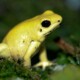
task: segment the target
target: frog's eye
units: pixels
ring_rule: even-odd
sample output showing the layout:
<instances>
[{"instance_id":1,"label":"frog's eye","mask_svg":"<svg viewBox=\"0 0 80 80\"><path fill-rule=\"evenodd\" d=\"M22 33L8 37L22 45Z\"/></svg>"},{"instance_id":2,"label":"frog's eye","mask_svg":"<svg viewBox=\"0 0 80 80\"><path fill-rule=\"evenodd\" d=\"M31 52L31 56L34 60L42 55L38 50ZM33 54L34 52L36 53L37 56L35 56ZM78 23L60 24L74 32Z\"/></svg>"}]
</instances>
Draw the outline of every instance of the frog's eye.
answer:
<instances>
[{"instance_id":1,"label":"frog's eye","mask_svg":"<svg viewBox=\"0 0 80 80\"><path fill-rule=\"evenodd\" d=\"M49 20L46 20L42 21L41 25L44 27L48 27L52 24L51 23Z\"/></svg>"}]
</instances>

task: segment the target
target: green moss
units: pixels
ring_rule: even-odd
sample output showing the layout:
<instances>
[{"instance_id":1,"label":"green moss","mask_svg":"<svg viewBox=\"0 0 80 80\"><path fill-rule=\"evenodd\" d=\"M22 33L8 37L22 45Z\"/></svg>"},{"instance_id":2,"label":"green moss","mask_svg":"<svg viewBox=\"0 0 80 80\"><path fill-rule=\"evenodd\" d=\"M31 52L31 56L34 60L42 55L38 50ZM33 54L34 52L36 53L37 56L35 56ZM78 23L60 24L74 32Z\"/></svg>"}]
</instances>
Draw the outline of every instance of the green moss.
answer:
<instances>
[{"instance_id":1,"label":"green moss","mask_svg":"<svg viewBox=\"0 0 80 80\"><path fill-rule=\"evenodd\" d=\"M40 76L37 72L33 71L31 70L33 69L29 69L22 66L24 65L20 64L19 64L15 62L11 62L7 60L1 60L0 63L0 80L2 79L3 80L7 80L11 78L17 78L17 77L21 78L25 80L27 79L28 80L40 80Z\"/></svg>"}]
</instances>

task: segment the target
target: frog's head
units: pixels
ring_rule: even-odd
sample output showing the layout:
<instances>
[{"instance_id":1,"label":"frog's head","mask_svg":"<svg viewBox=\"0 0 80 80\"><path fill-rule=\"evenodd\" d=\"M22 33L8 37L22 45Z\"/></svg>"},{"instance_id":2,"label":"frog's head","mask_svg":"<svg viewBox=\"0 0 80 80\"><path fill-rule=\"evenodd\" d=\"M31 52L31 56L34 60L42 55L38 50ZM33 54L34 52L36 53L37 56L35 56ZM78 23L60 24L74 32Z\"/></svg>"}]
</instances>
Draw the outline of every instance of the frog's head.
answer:
<instances>
[{"instance_id":1,"label":"frog's head","mask_svg":"<svg viewBox=\"0 0 80 80\"><path fill-rule=\"evenodd\" d=\"M33 34L35 33L35 36L37 33L38 38L41 38L39 39L44 38L45 38L46 34L47 35L52 31L58 26L59 26L60 22L61 24L62 19L63 18L59 15L50 10L45 11L43 14L37 16L30 20L34 22L30 23L30 25L31 23L34 28L31 29L35 29L31 31L34 31Z\"/></svg>"},{"instance_id":2,"label":"frog's head","mask_svg":"<svg viewBox=\"0 0 80 80\"><path fill-rule=\"evenodd\" d=\"M40 41L41 39L44 40L46 36L47 35L52 31L58 26L59 26L60 22L61 24L62 19L63 18L59 15L50 10L45 11L44 13L33 18L33 25L35 29L34 30L35 36L37 34L38 37L37 37ZM35 28L35 26L36 26L36 27Z\"/></svg>"},{"instance_id":3,"label":"frog's head","mask_svg":"<svg viewBox=\"0 0 80 80\"><path fill-rule=\"evenodd\" d=\"M59 15L55 13L50 10L49 10L45 12L41 15L37 17L41 17L38 19L40 19L39 23L40 22L39 26L39 30L38 34L42 36L45 36L55 29L58 25L59 27L60 22L61 24L62 19L63 18Z\"/></svg>"}]
</instances>

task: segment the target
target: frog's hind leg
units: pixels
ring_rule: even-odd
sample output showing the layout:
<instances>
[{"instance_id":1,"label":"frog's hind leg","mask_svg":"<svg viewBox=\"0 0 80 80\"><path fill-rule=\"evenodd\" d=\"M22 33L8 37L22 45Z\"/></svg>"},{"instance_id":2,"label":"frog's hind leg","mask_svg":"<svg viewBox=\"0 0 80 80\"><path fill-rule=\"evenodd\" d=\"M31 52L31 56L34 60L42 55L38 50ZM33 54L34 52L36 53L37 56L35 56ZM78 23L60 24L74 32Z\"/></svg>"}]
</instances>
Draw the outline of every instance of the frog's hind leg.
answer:
<instances>
[{"instance_id":1,"label":"frog's hind leg","mask_svg":"<svg viewBox=\"0 0 80 80\"><path fill-rule=\"evenodd\" d=\"M10 55L10 51L8 46L4 43L0 43L0 58L10 58L11 56Z\"/></svg>"}]
</instances>

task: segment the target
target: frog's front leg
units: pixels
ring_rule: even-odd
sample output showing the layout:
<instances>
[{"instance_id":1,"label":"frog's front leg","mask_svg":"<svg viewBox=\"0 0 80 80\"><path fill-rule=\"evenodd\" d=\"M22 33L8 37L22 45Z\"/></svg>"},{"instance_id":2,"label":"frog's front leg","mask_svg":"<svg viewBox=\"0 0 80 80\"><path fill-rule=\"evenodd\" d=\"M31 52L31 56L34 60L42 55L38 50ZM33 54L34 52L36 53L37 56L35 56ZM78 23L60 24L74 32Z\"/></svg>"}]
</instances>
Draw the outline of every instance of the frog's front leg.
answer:
<instances>
[{"instance_id":1,"label":"frog's front leg","mask_svg":"<svg viewBox=\"0 0 80 80\"><path fill-rule=\"evenodd\" d=\"M33 66L35 67L42 66L43 70L48 66L54 65L53 64L53 62L49 61L47 57L46 50L44 46L41 46L40 53L40 57L39 55L40 61L40 62Z\"/></svg>"},{"instance_id":2,"label":"frog's front leg","mask_svg":"<svg viewBox=\"0 0 80 80\"><path fill-rule=\"evenodd\" d=\"M31 58L34 54L35 56L36 50L37 52L39 45L40 47L40 42L36 41L31 41L30 45L27 51L26 52L26 53L24 57L24 66L30 67L31 65Z\"/></svg>"},{"instance_id":3,"label":"frog's front leg","mask_svg":"<svg viewBox=\"0 0 80 80\"><path fill-rule=\"evenodd\" d=\"M3 58L7 58L7 59L11 58L9 46L8 48L7 44L3 43L0 43L0 57Z\"/></svg>"}]
</instances>

